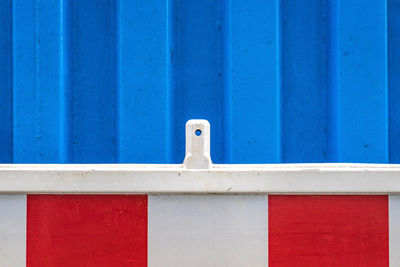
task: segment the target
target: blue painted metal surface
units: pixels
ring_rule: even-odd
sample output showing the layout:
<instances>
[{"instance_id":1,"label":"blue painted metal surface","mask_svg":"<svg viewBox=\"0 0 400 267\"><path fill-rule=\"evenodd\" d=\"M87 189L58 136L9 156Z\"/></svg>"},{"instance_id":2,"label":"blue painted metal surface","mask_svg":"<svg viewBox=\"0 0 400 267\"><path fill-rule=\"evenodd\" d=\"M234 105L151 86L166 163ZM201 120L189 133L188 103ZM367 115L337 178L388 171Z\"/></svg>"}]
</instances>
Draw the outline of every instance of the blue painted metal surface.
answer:
<instances>
[{"instance_id":1,"label":"blue painted metal surface","mask_svg":"<svg viewBox=\"0 0 400 267\"><path fill-rule=\"evenodd\" d=\"M196 1L184 0L103 0L4 0L0 5L0 163L181 163L184 156L184 125L187 119L201 118L210 120L212 128L212 158L215 163L353 162L400 163L400 0L273 0L269 1L213 0Z\"/></svg>"}]
</instances>

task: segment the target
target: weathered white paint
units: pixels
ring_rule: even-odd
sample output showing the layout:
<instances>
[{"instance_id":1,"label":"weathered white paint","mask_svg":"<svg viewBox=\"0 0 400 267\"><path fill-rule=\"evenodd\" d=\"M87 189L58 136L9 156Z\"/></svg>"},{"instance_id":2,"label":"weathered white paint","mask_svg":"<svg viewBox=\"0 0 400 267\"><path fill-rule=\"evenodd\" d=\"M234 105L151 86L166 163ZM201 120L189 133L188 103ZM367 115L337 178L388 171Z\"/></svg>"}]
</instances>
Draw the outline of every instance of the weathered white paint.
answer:
<instances>
[{"instance_id":1,"label":"weathered white paint","mask_svg":"<svg viewBox=\"0 0 400 267\"><path fill-rule=\"evenodd\" d=\"M389 266L400 266L400 196L395 196L391 195L389 198Z\"/></svg>"},{"instance_id":2,"label":"weathered white paint","mask_svg":"<svg viewBox=\"0 0 400 267\"><path fill-rule=\"evenodd\" d=\"M1 195L0 198L0 262L2 266L26 266L26 207L27 203L25 195Z\"/></svg>"},{"instance_id":3,"label":"weathered white paint","mask_svg":"<svg viewBox=\"0 0 400 267\"><path fill-rule=\"evenodd\" d=\"M164 195L162 196L149 196L148 207L148 260L149 266L236 266L266 266L268 262L268 195L238 196L180 196Z\"/></svg>"},{"instance_id":4,"label":"weathered white paint","mask_svg":"<svg viewBox=\"0 0 400 267\"><path fill-rule=\"evenodd\" d=\"M400 193L400 165L340 164L293 164L271 165L214 165L209 169L199 169L193 170L184 168L183 165L127 165L121 164L87 165L26 165L15 164L11 165L0 165L0 193L15 193L19 194L30 193L123 193L140 194L144 193L157 194L169 193L178 194L182 193L201 194L207 193L230 194L234 193L309 194L396 194Z\"/></svg>"}]
</instances>

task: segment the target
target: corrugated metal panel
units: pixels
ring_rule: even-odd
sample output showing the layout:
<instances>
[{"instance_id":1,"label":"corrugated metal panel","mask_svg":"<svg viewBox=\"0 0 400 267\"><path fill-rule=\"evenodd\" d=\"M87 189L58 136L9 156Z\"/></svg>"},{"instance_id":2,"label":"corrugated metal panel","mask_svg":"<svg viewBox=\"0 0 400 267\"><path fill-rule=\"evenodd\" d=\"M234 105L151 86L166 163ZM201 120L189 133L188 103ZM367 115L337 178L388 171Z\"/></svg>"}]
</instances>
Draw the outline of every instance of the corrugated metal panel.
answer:
<instances>
[{"instance_id":1,"label":"corrugated metal panel","mask_svg":"<svg viewBox=\"0 0 400 267\"><path fill-rule=\"evenodd\" d=\"M184 155L184 125L187 119L198 118L208 119L212 126L212 158L215 163L337 162L400 162L400 12L400 0L317 0L252 0L206 0L202 1L168 0L159 1L101 0L6 0L0 2L0 162L31 163L97 163L101 162L170 163L182 162Z\"/></svg>"}]
</instances>

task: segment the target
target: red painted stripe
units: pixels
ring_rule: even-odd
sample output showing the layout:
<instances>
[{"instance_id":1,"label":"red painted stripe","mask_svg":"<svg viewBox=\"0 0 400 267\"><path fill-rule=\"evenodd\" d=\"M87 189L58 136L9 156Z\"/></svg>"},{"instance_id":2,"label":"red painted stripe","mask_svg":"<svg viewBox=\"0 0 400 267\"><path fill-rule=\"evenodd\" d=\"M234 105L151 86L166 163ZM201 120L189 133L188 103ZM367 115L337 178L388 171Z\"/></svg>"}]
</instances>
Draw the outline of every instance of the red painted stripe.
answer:
<instances>
[{"instance_id":1,"label":"red painted stripe","mask_svg":"<svg viewBox=\"0 0 400 267\"><path fill-rule=\"evenodd\" d=\"M99 195L29 195L27 203L27 266L75 266L147 266L147 196Z\"/></svg>"},{"instance_id":2,"label":"red painted stripe","mask_svg":"<svg viewBox=\"0 0 400 267\"><path fill-rule=\"evenodd\" d=\"M269 196L269 266L305 266L309 267L318 266L389 266L388 214L388 196Z\"/></svg>"}]
</instances>

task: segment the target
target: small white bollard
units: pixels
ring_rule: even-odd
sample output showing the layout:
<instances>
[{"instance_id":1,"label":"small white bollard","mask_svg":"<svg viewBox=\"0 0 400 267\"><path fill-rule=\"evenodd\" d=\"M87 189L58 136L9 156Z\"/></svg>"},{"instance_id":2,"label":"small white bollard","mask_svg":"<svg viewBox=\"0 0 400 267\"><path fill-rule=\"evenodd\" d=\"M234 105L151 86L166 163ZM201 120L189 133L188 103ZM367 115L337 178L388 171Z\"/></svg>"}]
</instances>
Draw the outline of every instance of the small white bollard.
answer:
<instances>
[{"instance_id":1,"label":"small white bollard","mask_svg":"<svg viewBox=\"0 0 400 267\"><path fill-rule=\"evenodd\" d=\"M189 120L186 124L186 155L184 161L184 167L188 169L208 169L212 167L212 163L210 155L210 123L206 120Z\"/></svg>"}]
</instances>

